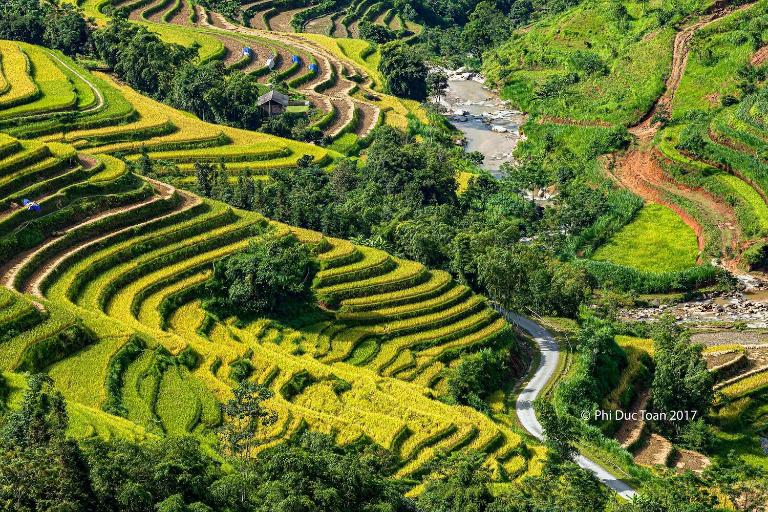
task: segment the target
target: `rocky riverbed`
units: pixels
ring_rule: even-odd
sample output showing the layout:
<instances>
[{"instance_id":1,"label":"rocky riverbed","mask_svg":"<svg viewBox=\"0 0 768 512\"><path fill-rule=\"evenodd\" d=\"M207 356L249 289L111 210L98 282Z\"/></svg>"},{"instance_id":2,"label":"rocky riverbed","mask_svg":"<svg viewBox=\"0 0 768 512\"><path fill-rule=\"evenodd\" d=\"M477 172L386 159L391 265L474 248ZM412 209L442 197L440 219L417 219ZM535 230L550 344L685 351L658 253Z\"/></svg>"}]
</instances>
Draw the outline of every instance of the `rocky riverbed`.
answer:
<instances>
[{"instance_id":1,"label":"rocky riverbed","mask_svg":"<svg viewBox=\"0 0 768 512\"><path fill-rule=\"evenodd\" d=\"M658 303L650 307L638 308L624 311L622 315L625 319L632 320L648 321L655 320L665 314L671 314L679 323L704 325L711 324L738 324L751 329L768 329L768 291L764 288L753 288L740 290L698 300L671 304Z\"/></svg>"},{"instance_id":2,"label":"rocky riverbed","mask_svg":"<svg viewBox=\"0 0 768 512\"><path fill-rule=\"evenodd\" d=\"M525 115L521 112L511 109L495 92L483 86L484 80L480 74L459 70L442 70L448 74L448 88L439 103L447 118L463 135L463 144L467 152L478 151L485 156L482 166L496 176L503 163L514 161L513 152L519 141L524 139L524 135L520 133L520 127L525 121Z\"/></svg>"}]
</instances>

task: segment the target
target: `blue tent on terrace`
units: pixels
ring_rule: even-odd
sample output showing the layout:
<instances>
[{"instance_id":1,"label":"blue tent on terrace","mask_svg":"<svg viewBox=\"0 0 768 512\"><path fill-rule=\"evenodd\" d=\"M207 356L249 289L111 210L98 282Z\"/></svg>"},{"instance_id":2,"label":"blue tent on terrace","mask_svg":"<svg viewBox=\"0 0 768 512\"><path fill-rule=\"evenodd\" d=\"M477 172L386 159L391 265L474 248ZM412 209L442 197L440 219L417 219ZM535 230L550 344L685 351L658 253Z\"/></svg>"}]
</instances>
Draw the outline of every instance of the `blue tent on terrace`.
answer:
<instances>
[{"instance_id":1,"label":"blue tent on terrace","mask_svg":"<svg viewBox=\"0 0 768 512\"><path fill-rule=\"evenodd\" d=\"M22 204L30 211L32 211L36 213L40 213L41 211L41 206L35 202L25 198L24 200L23 198Z\"/></svg>"}]
</instances>

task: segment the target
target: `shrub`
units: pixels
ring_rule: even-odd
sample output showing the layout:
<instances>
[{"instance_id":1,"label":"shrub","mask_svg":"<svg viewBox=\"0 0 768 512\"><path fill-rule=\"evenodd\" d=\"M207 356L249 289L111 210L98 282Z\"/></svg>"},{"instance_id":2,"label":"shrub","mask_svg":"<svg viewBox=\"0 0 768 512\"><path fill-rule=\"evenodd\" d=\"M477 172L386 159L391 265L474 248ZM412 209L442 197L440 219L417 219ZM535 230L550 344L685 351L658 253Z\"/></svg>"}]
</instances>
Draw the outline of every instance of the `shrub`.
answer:
<instances>
[{"instance_id":1,"label":"shrub","mask_svg":"<svg viewBox=\"0 0 768 512\"><path fill-rule=\"evenodd\" d=\"M102 407L105 411L115 415L124 416L128 413L122 404L122 396L123 376L128 366L138 358L146 347L145 342L137 336L132 336L125 345L118 350L111 359L108 367L105 387L106 389L107 398Z\"/></svg>"},{"instance_id":2,"label":"shrub","mask_svg":"<svg viewBox=\"0 0 768 512\"><path fill-rule=\"evenodd\" d=\"M246 379L252 374L254 369L252 364L249 359L241 359L234 360L230 365L230 372L229 377L236 382L242 382Z\"/></svg>"},{"instance_id":3,"label":"shrub","mask_svg":"<svg viewBox=\"0 0 768 512\"><path fill-rule=\"evenodd\" d=\"M26 350L22 356L17 369L21 371L28 371L32 373L37 373L89 345L96 342L96 336L79 323L61 331L56 334L33 345Z\"/></svg>"},{"instance_id":4,"label":"shrub","mask_svg":"<svg viewBox=\"0 0 768 512\"><path fill-rule=\"evenodd\" d=\"M487 413L488 409L485 399L494 391L498 389L508 380L509 368L505 351L499 350L492 350L487 348L464 357L456 368L452 370L448 379L448 388L451 398L457 403L471 406Z\"/></svg>"}]
</instances>

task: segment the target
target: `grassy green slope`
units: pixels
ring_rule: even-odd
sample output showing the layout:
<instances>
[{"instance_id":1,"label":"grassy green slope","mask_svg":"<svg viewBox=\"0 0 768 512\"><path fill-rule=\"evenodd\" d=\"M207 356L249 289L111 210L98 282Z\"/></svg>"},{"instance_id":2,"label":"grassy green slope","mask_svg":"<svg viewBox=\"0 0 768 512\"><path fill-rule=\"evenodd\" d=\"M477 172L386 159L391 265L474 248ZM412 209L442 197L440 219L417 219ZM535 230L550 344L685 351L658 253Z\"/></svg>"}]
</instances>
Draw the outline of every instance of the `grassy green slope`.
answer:
<instances>
[{"instance_id":1,"label":"grassy green slope","mask_svg":"<svg viewBox=\"0 0 768 512\"><path fill-rule=\"evenodd\" d=\"M607 0L588 0L558 16L550 17L514 34L507 43L486 57L483 69L491 83L501 86L503 95L524 110L541 115L591 122L603 122L629 125L641 118L663 91L665 78L670 72L673 40L675 32L674 24L690 13L705 10L706 1L680 2L614 2ZM589 72L590 64L583 63L591 58L595 71Z\"/></svg>"}]
</instances>

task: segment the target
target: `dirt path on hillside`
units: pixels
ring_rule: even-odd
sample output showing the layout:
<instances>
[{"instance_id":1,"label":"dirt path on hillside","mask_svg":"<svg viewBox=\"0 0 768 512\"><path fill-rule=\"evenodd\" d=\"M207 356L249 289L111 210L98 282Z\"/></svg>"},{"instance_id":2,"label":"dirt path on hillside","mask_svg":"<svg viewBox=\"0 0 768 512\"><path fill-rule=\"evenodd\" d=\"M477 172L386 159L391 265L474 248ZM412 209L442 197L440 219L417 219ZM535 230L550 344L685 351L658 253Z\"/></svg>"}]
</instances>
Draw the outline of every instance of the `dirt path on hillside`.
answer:
<instances>
[{"instance_id":1,"label":"dirt path on hillside","mask_svg":"<svg viewBox=\"0 0 768 512\"><path fill-rule=\"evenodd\" d=\"M44 298L41 287L51 273L65 261L74 255L90 248L102 241L118 235L177 214L190 209L198 205L202 202L201 198L188 193L179 191L181 202L177 207L160 216L150 218L140 223L128 226L118 230L109 232L101 236L84 241L80 243L49 261L38 269L29 277L28 281L24 284L23 291L37 297ZM46 248L43 245L36 253Z\"/></svg>"},{"instance_id":2,"label":"dirt path on hillside","mask_svg":"<svg viewBox=\"0 0 768 512\"><path fill-rule=\"evenodd\" d=\"M135 210L164 198L169 198L172 194L176 192L175 188L159 181L147 179L154 187L157 193L150 197L134 204L117 207L102 212L80 223L70 227L62 232L66 234L109 217L119 214ZM53 237L45 244L23 252L19 254L11 260L0 266L0 285L14 290L14 282L18 273L34 255L54 244L58 239L58 237Z\"/></svg>"},{"instance_id":3,"label":"dirt path on hillside","mask_svg":"<svg viewBox=\"0 0 768 512\"><path fill-rule=\"evenodd\" d=\"M720 199L703 190L691 188L675 181L664 173L659 162L659 155L653 148L652 142L660 127L656 119L657 114L669 116L674 96L682 80L689 55L690 43L696 31L734 12L748 8L753 4L748 4L737 8L728 7L712 12L678 32L674 40L671 72L665 83L665 92L638 123L629 128L629 132L637 138L636 144L623 155L616 157L614 175L621 184L647 201L659 203L674 210L689 227L696 233L700 254L705 246L704 229L701 223L673 201L671 197L680 197L696 204L708 215L708 220L721 230L721 255L726 258L725 267L736 268L731 254L738 254L739 243L741 236L738 220L733 208Z\"/></svg>"}]
</instances>

